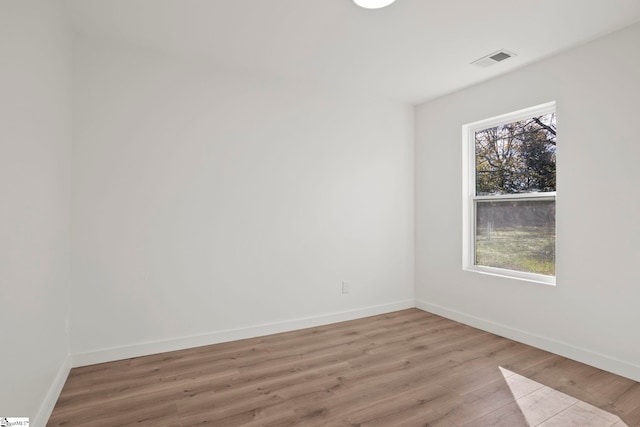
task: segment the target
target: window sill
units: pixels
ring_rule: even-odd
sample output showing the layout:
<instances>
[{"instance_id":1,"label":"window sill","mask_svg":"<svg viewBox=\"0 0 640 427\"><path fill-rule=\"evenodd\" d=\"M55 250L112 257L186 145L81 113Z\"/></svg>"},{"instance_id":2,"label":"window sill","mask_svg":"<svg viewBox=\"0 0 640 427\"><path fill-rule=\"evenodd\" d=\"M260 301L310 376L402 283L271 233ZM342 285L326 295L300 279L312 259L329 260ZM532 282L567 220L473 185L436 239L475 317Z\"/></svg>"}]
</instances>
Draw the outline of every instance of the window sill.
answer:
<instances>
[{"instance_id":1,"label":"window sill","mask_svg":"<svg viewBox=\"0 0 640 427\"><path fill-rule=\"evenodd\" d=\"M556 277L532 273L522 272L511 270L489 267L473 265L474 266L469 266L463 267L463 270L471 272L517 280L553 286L556 286Z\"/></svg>"}]
</instances>

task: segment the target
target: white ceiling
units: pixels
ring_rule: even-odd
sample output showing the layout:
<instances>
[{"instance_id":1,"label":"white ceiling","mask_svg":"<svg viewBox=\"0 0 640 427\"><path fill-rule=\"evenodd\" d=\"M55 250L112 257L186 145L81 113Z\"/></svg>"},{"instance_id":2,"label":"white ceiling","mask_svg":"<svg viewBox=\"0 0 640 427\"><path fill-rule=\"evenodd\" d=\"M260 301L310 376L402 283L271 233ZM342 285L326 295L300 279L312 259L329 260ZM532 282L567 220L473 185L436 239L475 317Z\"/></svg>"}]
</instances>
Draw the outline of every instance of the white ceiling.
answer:
<instances>
[{"instance_id":1,"label":"white ceiling","mask_svg":"<svg viewBox=\"0 0 640 427\"><path fill-rule=\"evenodd\" d=\"M376 10L361 9L348 0L66 0L73 27L79 34L133 44L183 56L203 58L226 69L242 73L365 92L410 103L422 102L486 79L640 21L640 0L398 0L387 8ZM470 65L472 61L502 48L515 52L518 56L486 69Z\"/></svg>"}]
</instances>

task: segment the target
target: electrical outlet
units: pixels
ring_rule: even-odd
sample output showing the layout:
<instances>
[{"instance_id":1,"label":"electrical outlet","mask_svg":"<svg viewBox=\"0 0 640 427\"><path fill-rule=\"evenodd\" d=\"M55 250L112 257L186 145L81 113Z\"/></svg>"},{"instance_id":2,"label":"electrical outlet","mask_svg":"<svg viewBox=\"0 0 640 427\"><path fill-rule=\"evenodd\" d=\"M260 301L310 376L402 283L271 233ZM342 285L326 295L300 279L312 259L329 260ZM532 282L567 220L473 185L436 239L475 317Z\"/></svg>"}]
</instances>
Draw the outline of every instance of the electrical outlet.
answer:
<instances>
[{"instance_id":1,"label":"electrical outlet","mask_svg":"<svg viewBox=\"0 0 640 427\"><path fill-rule=\"evenodd\" d=\"M343 281L342 284L342 294L348 294L350 291L349 283L345 281Z\"/></svg>"}]
</instances>

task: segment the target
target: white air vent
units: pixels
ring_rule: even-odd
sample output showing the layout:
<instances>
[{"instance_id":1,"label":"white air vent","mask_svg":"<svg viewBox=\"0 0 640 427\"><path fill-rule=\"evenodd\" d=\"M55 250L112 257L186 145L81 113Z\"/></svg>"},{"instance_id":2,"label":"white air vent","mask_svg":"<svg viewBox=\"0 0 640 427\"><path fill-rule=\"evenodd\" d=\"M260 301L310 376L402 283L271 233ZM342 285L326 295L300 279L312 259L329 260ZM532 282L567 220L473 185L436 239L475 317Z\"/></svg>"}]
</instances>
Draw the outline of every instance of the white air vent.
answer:
<instances>
[{"instance_id":1,"label":"white air vent","mask_svg":"<svg viewBox=\"0 0 640 427\"><path fill-rule=\"evenodd\" d=\"M485 68L511 58L512 56L516 56L513 52L507 51L503 49L492 53L472 62L471 64L476 65L480 67Z\"/></svg>"}]
</instances>

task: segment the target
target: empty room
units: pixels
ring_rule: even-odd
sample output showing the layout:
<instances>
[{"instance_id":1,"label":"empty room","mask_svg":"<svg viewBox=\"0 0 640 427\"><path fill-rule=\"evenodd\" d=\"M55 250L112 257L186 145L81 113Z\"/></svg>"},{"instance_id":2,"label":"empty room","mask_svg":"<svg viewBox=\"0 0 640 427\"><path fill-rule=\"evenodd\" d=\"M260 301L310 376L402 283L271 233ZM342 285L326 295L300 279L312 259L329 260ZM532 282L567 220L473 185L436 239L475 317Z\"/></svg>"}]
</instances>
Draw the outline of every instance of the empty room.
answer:
<instances>
[{"instance_id":1,"label":"empty room","mask_svg":"<svg viewBox=\"0 0 640 427\"><path fill-rule=\"evenodd\" d=\"M451 426L640 427L640 131L640 2L636 0L394 0L0 0L0 195L0 426Z\"/></svg>"}]
</instances>

